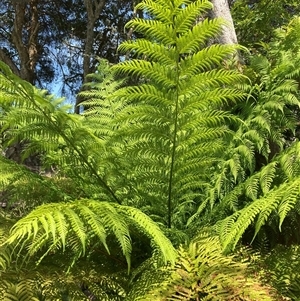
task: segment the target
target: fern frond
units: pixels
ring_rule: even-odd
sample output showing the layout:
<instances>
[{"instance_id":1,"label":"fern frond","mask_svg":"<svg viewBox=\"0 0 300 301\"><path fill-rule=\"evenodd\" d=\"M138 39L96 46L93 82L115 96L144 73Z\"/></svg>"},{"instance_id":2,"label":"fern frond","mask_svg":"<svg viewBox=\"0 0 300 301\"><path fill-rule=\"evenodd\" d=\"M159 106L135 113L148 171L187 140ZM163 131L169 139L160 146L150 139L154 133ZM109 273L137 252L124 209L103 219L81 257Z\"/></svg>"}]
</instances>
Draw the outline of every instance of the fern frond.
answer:
<instances>
[{"instance_id":1,"label":"fern frond","mask_svg":"<svg viewBox=\"0 0 300 301\"><path fill-rule=\"evenodd\" d=\"M24 280L15 284L5 281L5 291L3 296L3 300L12 301L22 300L23 301L39 301L39 299L34 289L35 283L32 281L28 280Z\"/></svg>"},{"instance_id":2,"label":"fern frond","mask_svg":"<svg viewBox=\"0 0 300 301\"><path fill-rule=\"evenodd\" d=\"M286 217L288 213L295 205L298 201L299 195L299 187L300 181L298 177L292 181L283 184L270 190L266 195L254 201L249 205L234 214L234 216L226 218L222 223L221 229L227 229L224 235L221 233L224 248L228 249L235 247L240 238L248 227L255 222L255 236L268 219L272 213L277 213L280 220L279 227L281 227L283 221Z\"/></svg>"},{"instance_id":3,"label":"fern frond","mask_svg":"<svg viewBox=\"0 0 300 301\"><path fill-rule=\"evenodd\" d=\"M199 297L204 300L232 300L232 298L243 298L240 300L273 300L269 288L262 285L247 274L247 264L239 262L232 256L223 256L218 239L214 237L201 237L193 241L185 250L182 246L179 250L179 257L175 268L170 268L171 275L166 275L164 282L153 284L148 293L144 296L135 300L195 300ZM258 289L254 291L250 289L254 284Z\"/></svg>"},{"instance_id":4,"label":"fern frond","mask_svg":"<svg viewBox=\"0 0 300 301\"><path fill-rule=\"evenodd\" d=\"M211 45L210 47L202 49L190 56L186 56L182 62L181 67L183 71L186 76L191 76L196 75L200 72L204 72L205 71L210 70L211 64L219 65L222 59L228 57L233 51L236 47L228 47L228 45L221 45L215 44L217 45Z\"/></svg>"},{"instance_id":5,"label":"fern frond","mask_svg":"<svg viewBox=\"0 0 300 301\"><path fill-rule=\"evenodd\" d=\"M134 53L138 56L145 55L149 60L157 62L167 66L169 65L173 65L173 60L172 60L169 52L173 52L175 56L174 50L171 46L168 50L163 46L165 45L155 44L152 42L145 39L140 39L136 41L129 41L125 42L120 45L119 50L123 52L127 52L129 51Z\"/></svg>"},{"instance_id":6,"label":"fern frond","mask_svg":"<svg viewBox=\"0 0 300 301\"><path fill-rule=\"evenodd\" d=\"M138 7L149 10L153 20L133 19L128 26L143 34L145 38L127 42L119 47L121 51L130 51L139 57L112 67L116 73L122 75L135 75L141 79L142 84L122 88L115 93L115 97L126 101L127 105L116 117L116 140L123 139L127 142L123 159L135 173L130 178L130 183L136 183L136 179L143 180L137 187L138 195L150 200L155 199L160 208L166 208L166 223L171 227L171 215L183 204L190 204L204 185L205 170L213 166L226 144L226 138L232 134L225 124L241 122L232 115L219 110L228 102L234 102L244 94L232 88L232 84L245 79L234 71L222 69L222 62L237 49L233 47L211 45L206 48L208 40L218 34L223 23L219 20L200 22L194 27L195 13L201 14L212 6L208 1L178 1L178 5L172 1L164 3L165 15L161 16L162 2L142 1ZM215 139L214 148L211 144L211 139Z\"/></svg>"},{"instance_id":7,"label":"fern frond","mask_svg":"<svg viewBox=\"0 0 300 301\"><path fill-rule=\"evenodd\" d=\"M134 28L136 32L138 32L142 33L148 38L155 37L157 42L165 45L172 46L174 43L174 33L171 25L167 20L166 24L161 21L153 20L146 19L148 20L140 19L134 19L130 21L126 24L127 29L128 28ZM165 19L165 14L163 14L163 19Z\"/></svg>"},{"instance_id":8,"label":"fern frond","mask_svg":"<svg viewBox=\"0 0 300 301\"><path fill-rule=\"evenodd\" d=\"M50 252L54 252L58 248L62 248L71 247L72 251L83 256L92 239L98 239L105 247L109 251L106 241L107 236L111 234L115 236L130 268L131 243L128 224L134 225L149 237L160 251L165 262L173 262L176 256L176 253L171 244L161 232L157 225L149 218L137 209L119 206L109 203L90 200L81 200L70 203L59 203L43 205L35 209L26 216L20 220L14 225L6 242L7 245L12 245L20 250L26 248L29 256L33 256L41 249L45 246L48 248L46 253L41 258Z\"/></svg>"},{"instance_id":9,"label":"fern frond","mask_svg":"<svg viewBox=\"0 0 300 301\"><path fill-rule=\"evenodd\" d=\"M177 33L184 34L184 33L188 33L192 30L190 25L194 23L197 18L198 17L206 12L212 8L212 4L210 2L206 1L198 1L194 2L190 1L182 1L182 5L187 5L185 9L183 10L179 10L177 14L176 15L176 23ZM212 35L220 33L219 32L219 30L213 34ZM203 36L207 35L206 34L205 35L203 31ZM217 22L221 22L219 19ZM212 28L209 29L212 30Z\"/></svg>"},{"instance_id":10,"label":"fern frond","mask_svg":"<svg viewBox=\"0 0 300 301\"><path fill-rule=\"evenodd\" d=\"M143 1L136 6L137 9L145 10L146 12L150 14L152 18L156 18L163 21L163 22L167 24L172 21L172 10L174 5L175 7L175 3L165 2L161 0L157 1L151 1L145 0L147 1ZM131 26L129 24L127 24L127 28Z\"/></svg>"},{"instance_id":11,"label":"fern frond","mask_svg":"<svg viewBox=\"0 0 300 301\"><path fill-rule=\"evenodd\" d=\"M0 67L4 71L0 74L2 87L4 88L0 90L0 104L5 110L5 114L2 115L0 121L2 125L1 130L7 135L6 142L8 145L19 141L26 142L24 154L26 155L47 153L47 158L52 160L51 165L58 165L63 174L78 179L78 174L87 175L81 183L86 182L98 187L98 193L105 194L106 199L113 198L116 202L120 201L111 187L109 187L108 181L105 177L105 170L99 167L105 161L109 161L109 156L102 156L102 153L106 153L105 145L102 139L96 136L96 132L92 129L83 117L70 114L66 108L61 104L62 100L59 101L52 96L47 95L45 91L40 91L24 81L18 78L7 68L1 63ZM8 90L10 94L15 96L18 101L12 105L9 100L1 94ZM104 193L105 189L108 194ZM81 188L84 189L82 184Z\"/></svg>"},{"instance_id":12,"label":"fern frond","mask_svg":"<svg viewBox=\"0 0 300 301\"><path fill-rule=\"evenodd\" d=\"M274 180L276 171L276 168L278 164L276 161L270 163L264 167L262 169L260 173L260 186L263 194L267 194L271 188L271 186Z\"/></svg>"},{"instance_id":13,"label":"fern frond","mask_svg":"<svg viewBox=\"0 0 300 301\"><path fill-rule=\"evenodd\" d=\"M195 53L205 46L208 38L218 35L224 23L221 19L216 19L212 20L212 22L207 19L203 21L198 23L191 29L187 29L185 24L185 32L181 27L176 24L177 29L180 33L180 36L178 38L178 44L180 45L178 50L180 54L184 54ZM195 6L200 3L195 2ZM187 9L183 11L187 14ZM200 4L202 6L204 5Z\"/></svg>"}]
</instances>

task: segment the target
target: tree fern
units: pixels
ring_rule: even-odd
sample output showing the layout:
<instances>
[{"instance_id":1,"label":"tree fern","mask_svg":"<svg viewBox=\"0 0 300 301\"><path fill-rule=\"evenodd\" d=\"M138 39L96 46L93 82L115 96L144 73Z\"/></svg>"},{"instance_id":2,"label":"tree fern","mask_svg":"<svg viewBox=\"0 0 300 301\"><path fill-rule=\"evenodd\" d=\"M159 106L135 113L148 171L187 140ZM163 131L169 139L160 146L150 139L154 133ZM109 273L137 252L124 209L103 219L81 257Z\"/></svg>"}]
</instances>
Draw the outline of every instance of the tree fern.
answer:
<instances>
[{"instance_id":1,"label":"tree fern","mask_svg":"<svg viewBox=\"0 0 300 301\"><path fill-rule=\"evenodd\" d=\"M23 255L28 259L38 253L41 261L47 254L54 253L59 249L63 250L67 249L73 251L73 258L71 263L81 256L85 255L87 248L91 248L91 242L102 245L109 251L106 237L114 235L130 267L131 241L129 231L129 226L140 230L150 238L151 245L161 251L161 256L165 262L174 262L176 253L172 245L150 218L136 209L98 201L103 199L121 203L121 194L117 192L124 188L120 185L115 191L111 187L126 181L126 178L116 181L117 174L110 175L110 166L114 166L106 148L109 143L111 126L105 120L105 115L99 108L103 99L99 97L98 106L93 103L86 103L93 111L89 111L83 116L75 116L69 113L67 108L63 107L62 102L16 77L5 65L1 63L0 83L1 129L4 135L5 145L9 145L17 141L24 141L24 156L37 152L41 155L42 164L54 166L55 172L53 176L53 181L27 171L25 167L19 166L2 157L1 162L8 170L2 177L5 188L10 188L10 183L18 184L15 179L27 177L33 181L34 185L40 186L40 182L46 182L46 196L53 185L58 191L58 195L47 196L43 201L52 203L38 207L16 223L5 245L10 245L19 257L18 263L22 263ZM76 189L82 190L82 197L92 198L74 201L74 191L70 194L65 194L61 186L55 184L55 180L60 179L64 182L66 178L73 180L72 185L79 184ZM105 138L100 131L94 128L95 122L92 117L96 111L101 112L102 125L107 125L104 130ZM113 153L114 142L110 150ZM65 203L59 203L63 200L69 200ZM115 166L112 171L118 170ZM113 110L110 104L109 109ZM94 195L97 200L93 200Z\"/></svg>"},{"instance_id":2,"label":"tree fern","mask_svg":"<svg viewBox=\"0 0 300 301\"><path fill-rule=\"evenodd\" d=\"M93 76L88 90L84 91L86 112L79 116L70 114L62 101L19 79L2 62L0 76L0 122L4 148L18 141L24 143L23 157L39 153L44 167L54 166L54 179L48 180L27 170L4 158L0 162L6 168L0 178L5 189L21 184L20 177L28 183L44 183L47 191L54 191L53 195L45 197L45 204L37 208L16 223L4 245L12 248L20 260L38 256L41 261L59 250L72 252L71 264L75 264L78 258L90 253L95 245L111 251L109 238L114 237L129 266L132 247L130 230L139 230L149 237L155 250L159 251L164 262L174 262L176 255L174 248L151 219L135 207L139 208L170 229L182 229L192 212L198 211L189 221L192 225L197 217L206 210L220 204L219 209L234 214L217 225L221 231L221 241L225 248L234 247L249 225L256 222L256 234L272 215L277 215L280 226L297 202L299 182L299 143L295 144L279 157L274 155L285 146L283 131L292 131L295 124L294 106L299 106L295 77L298 73L287 62L291 55L283 55L276 67L260 56L252 60L252 68L256 73L249 85L244 83L245 77L228 68L226 62L236 50L236 46L211 45L211 39L219 34L224 24L222 20L203 20L195 24L195 17L211 8L210 1L186 1L182 0L158 1L144 0L136 7L145 11L147 19L132 19L128 26L135 29L143 38L124 42L119 50L131 54L131 60L121 62L110 71L104 62ZM175 270L170 270L174 278L164 283L168 298L177 298L173 285L180 285L181 298L195 298L201 289L195 278L204 276L213 279L209 264L207 273L202 274L201 260L195 262L197 253L210 255L196 242L188 251L181 249L182 262L177 267L190 282L184 288ZM113 74L137 78L137 85L120 86L113 80ZM215 293L215 285L207 282L207 289L199 294L204 298ZM70 180L73 192L69 193L55 182ZM257 154L263 155L265 166L258 164ZM217 242L213 239L205 246L209 249ZM1 261L5 266L5 255ZM190 279L187 271L193 275ZM220 292L223 298L222 284ZM80 191L80 196L73 196Z\"/></svg>"},{"instance_id":3,"label":"tree fern","mask_svg":"<svg viewBox=\"0 0 300 301\"><path fill-rule=\"evenodd\" d=\"M219 109L229 100L233 101L243 94L229 87L231 83L238 81L242 78L233 71L222 69L222 61L235 51L234 46L216 45L206 46L208 40L219 33L223 22L219 20L205 20L192 27L196 16L210 8L211 4L207 1L169 1L165 2L143 1L137 6L151 15L151 19L134 19L128 23L128 27L133 28L145 38L125 42L120 47L120 51L133 53L133 60L122 62L113 68L118 74L138 76L142 83L117 90L115 95L126 102L126 106L117 114L115 122L117 129L115 139L123 139L127 142L124 147L123 158L130 168L129 181L135 189L139 198L136 203L142 208L150 204L153 208L160 207L162 215L166 217L164 222L168 227L172 227L172 218L179 206L200 196L206 173L224 147L224 136L230 135L230 131L225 125L229 119L232 123L235 117Z\"/></svg>"}]
</instances>

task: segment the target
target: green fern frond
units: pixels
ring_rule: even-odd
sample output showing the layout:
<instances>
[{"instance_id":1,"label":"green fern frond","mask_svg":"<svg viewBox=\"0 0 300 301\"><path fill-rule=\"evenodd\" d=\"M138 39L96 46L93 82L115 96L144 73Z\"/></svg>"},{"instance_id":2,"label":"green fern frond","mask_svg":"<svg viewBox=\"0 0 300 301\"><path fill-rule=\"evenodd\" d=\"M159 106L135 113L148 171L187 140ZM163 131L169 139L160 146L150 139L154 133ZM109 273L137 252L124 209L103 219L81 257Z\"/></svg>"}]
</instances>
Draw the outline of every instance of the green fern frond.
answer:
<instances>
[{"instance_id":1,"label":"green fern frond","mask_svg":"<svg viewBox=\"0 0 300 301\"><path fill-rule=\"evenodd\" d=\"M299 142L295 142L289 148L273 159L273 161L263 167L257 172L247 178L234 187L222 197L221 205L231 208L235 213L231 216L226 218L221 224L220 233L222 242L225 248L229 249L235 246L246 230L251 225L255 225L255 237L262 228L272 216L277 216L279 223L279 229L287 216L295 207L298 203L299 191Z\"/></svg>"},{"instance_id":2,"label":"green fern frond","mask_svg":"<svg viewBox=\"0 0 300 301\"><path fill-rule=\"evenodd\" d=\"M260 176L260 187L262 191L263 194L267 194L271 188L273 182L276 174L276 168L278 164L276 161L270 163L261 169Z\"/></svg>"},{"instance_id":3,"label":"green fern frond","mask_svg":"<svg viewBox=\"0 0 300 301\"><path fill-rule=\"evenodd\" d=\"M5 291L3 296L3 300L12 301L39 301L39 299L34 289L35 285L36 284L32 281L28 280L25 280L21 281L16 284L11 283L7 281L4 281Z\"/></svg>"},{"instance_id":4,"label":"green fern frond","mask_svg":"<svg viewBox=\"0 0 300 301\"><path fill-rule=\"evenodd\" d=\"M219 65L222 59L228 57L236 48L232 46L230 47L224 45L220 45L216 44L217 45L211 45L210 47L202 49L190 56L185 57L184 61L182 63L182 70L184 70L184 74L188 76L188 75L192 76L210 69L212 63Z\"/></svg>"},{"instance_id":5,"label":"green fern frond","mask_svg":"<svg viewBox=\"0 0 300 301\"><path fill-rule=\"evenodd\" d=\"M170 276L167 273L163 282L153 284L149 288L149 292L144 296L134 300L196 300L200 298L203 300L233 300L233 298L237 298L241 300L273 300L269 287L265 287L248 275L247 270L247 264L239 262L232 256L226 256L222 254L221 248L218 239L214 237L201 237L193 241L185 250L182 246L179 250L179 255L177 263L174 268L169 269ZM254 284L256 288L255 293L251 288Z\"/></svg>"},{"instance_id":6,"label":"green fern frond","mask_svg":"<svg viewBox=\"0 0 300 301\"><path fill-rule=\"evenodd\" d=\"M186 33L191 31L190 23L191 24L193 24L199 15L205 14L208 10L212 9L212 5L210 2L206 1L199 1L195 2L189 1L182 1L182 5L187 5L185 9L183 10L178 10L178 12L176 15L176 23L177 33ZM218 31L213 34L219 34L219 29ZM203 31L203 36L207 36L206 35ZM217 20L217 22L222 22L219 20ZM212 28L208 29L212 31ZM193 31L194 29L196 27L193 27Z\"/></svg>"},{"instance_id":7,"label":"green fern frond","mask_svg":"<svg viewBox=\"0 0 300 301\"><path fill-rule=\"evenodd\" d=\"M123 159L134 172L129 181L134 184L139 179L137 189L139 195L154 202L167 209L165 213L167 226L171 227L171 216L183 203L188 204L205 185L205 172L219 159L218 157L226 145L225 140L232 134L226 124L241 122L232 115L220 110L228 101L233 103L244 95L231 86L245 79L234 71L222 69L222 62L236 51L236 47L216 45L206 47L208 40L220 32L222 21L218 20L209 21L205 19L194 27L195 14L201 14L212 6L208 1L178 1L178 5L171 1L164 2L165 14L161 16L162 2L143 1L137 6L151 14L152 20L134 19L127 26L143 34L145 38L127 42L120 46L120 51L129 51L138 58L123 62L112 68L116 73L122 75L135 75L141 79L142 84L122 88L115 93L115 97L128 103L115 118L116 139L125 139L127 143ZM213 148L210 140L215 138Z\"/></svg>"},{"instance_id":8,"label":"green fern frond","mask_svg":"<svg viewBox=\"0 0 300 301\"><path fill-rule=\"evenodd\" d=\"M181 26L175 23L175 25L180 34L177 41L179 46L178 50L180 54L184 54L195 53L203 48L207 42L207 39L211 37L219 34L221 29L224 22L219 19L215 19L210 21L206 18L203 22L199 22L191 29L186 28L188 27L184 23L184 32ZM201 6L204 4L198 2ZM191 25L191 21L189 20L189 21ZM197 5L197 2L194 3ZM183 11L186 12L186 10Z\"/></svg>"},{"instance_id":9,"label":"green fern frond","mask_svg":"<svg viewBox=\"0 0 300 301\"><path fill-rule=\"evenodd\" d=\"M161 0L157 1L149 1L147 0L137 4L136 8L139 9L144 10L152 16L150 17L155 17L167 24L172 21L172 12L173 6L177 5L175 3L165 2ZM125 26L130 27L130 23Z\"/></svg>"},{"instance_id":10,"label":"green fern frond","mask_svg":"<svg viewBox=\"0 0 300 301\"><path fill-rule=\"evenodd\" d=\"M299 59L297 55L293 55L288 51L281 51L279 55L269 59L261 55L251 57L251 70L253 83L241 85L242 89L249 94L245 99L238 103L234 108L243 121L237 125L237 129L230 142L230 146L223 162L218 164L212 186L214 192L212 202L216 202L217 196L221 198L234 211L249 203L266 195L277 185L281 185L286 180L293 180L299 176L299 167L295 145L289 150L285 151L270 164L270 160L289 144L285 137L286 132L294 132L297 125L297 112L300 104L298 94L298 76L293 77L293 65L297 68ZM228 167L225 162L232 162L233 169Z\"/></svg>"},{"instance_id":11,"label":"green fern frond","mask_svg":"<svg viewBox=\"0 0 300 301\"><path fill-rule=\"evenodd\" d=\"M103 137L97 137L97 133L82 116L78 116L69 114L68 109L62 105L60 99L59 101L52 96L47 95L45 91L40 91L29 84L16 77L12 72L1 63L0 68L3 67L3 71L0 75L3 88L0 91L0 106L5 108L5 114L1 115L1 129L5 134L6 146L18 142L25 142L23 155L28 156L34 154L47 154L41 158L50 161L50 165L57 165L64 176L67 175L78 180L78 174L86 175L81 183L81 190L87 190L83 187L85 182L98 189L97 193L102 194L107 199L113 198L117 202L121 202L118 198L105 177L105 170L99 166L110 160L109 156L101 156L106 153ZM5 98L3 94L6 90L20 101L11 106L9 99Z\"/></svg>"},{"instance_id":12,"label":"green fern frond","mask_svg":"<svg viewBox=\"0 0 300 301\"><path fill-rule=\"evenodd\" d=\"M222 223L221 229L228 229L223 234L221 233L223 245L225 249L229 249L235 247L240 238L248 227L255 222L255 237L260 229L270 217L272 213L277 213L280 221L278 226L281 227L282 223L288 214L298 201L299 195L299 187L300 181L298 177L292 181L283 184L270 190L266 195L254 201L249 205L237 212L231 217L226 218Z\"/></svg>"},{"instance_id":13,"label":"green fern frond","mask_svg":"<svg viewBox=\"0 0 300 301\"><path fill-rule=\"evenodd\" d=\"M120 45L119 50L123 52L127 52L129 51L134 53L138 56L145 55L149 60L157 62L167 66L168 65L172 65L173 61L170 57L169 52L175 51L171 49L173 48L167 49L163 46L165 45L156 44L152 43L152 42L145 39L140 39L136 41L127 41L125 42Z\"/></svg>"},{"instance_id":14,"label":"green fern frond","mask_svg":"<svg viewBox=\"0 0 300 301\"><path fill-rule=\"evenodd\" d=\"M172 245L168 239L163 235L162 235L160 230L156 223L155 223L148 217L140 211L132 207L124 206L119 206L120 213L128 219L129 218L131 223L133 224L150 238L155 246L161 254L164 262L169 262L173 263L177 255Z\"/></svg>"},{"instance_id":15,"label":"green fern frond","mask_svg":"<svg viewBox=\"0 0 300 301\"><path fill-rule=\"evenodd\" d=\"M284 175L287 180L292 179L298 176L300 171L299 156L300 158L300 145L298 141L296 141L292 146L280 155L278 160Z\"/></svg>"},{"instance_id":16,"label":"green fern frond","mask_svg":"<svg viewBox=\"0 0 300 301\"><path fill-rule=\"evenodd\" d=\"M20 220L14 225L6 242L7 245L12 245L21 251L26 247L28 256L32 256L45 246L48 249L41 259L50 252L54 252L59 248L71 248L74 253L83 256L92 239L97 240L109 251L106 241L107 236L111 234L115 236L130 268L131 243L128 225L134 225L149 237L160 251L165 262L174 262L176 256L176 252L168 240L161 232L157 225L149 218L137 209L115 205L115 204L90 200L82 200L69 203L59 203L43 205L35 209L26 216Z\"/></svg>"},{"instance_id":17,"label":"green fern frond","mask_svg":"<svg viewBox=\"0 0 300 301\"><path fill-rule=\"evenodd\" d=\"M299 179L298 181L294 181L288 188L285 194L283 195L282 200L278 208L279 224L279 230L281 231L282 224L285 219L290 211L295 208L298 203L299 195L299 181L300 183Z\"/></svg>"},{"instance_id":18,"label":"green fern frond","mask_svg":"<svg viewBox=\"0 0 300 301\"><path fill-rule=\"evenodd\" d=\"M147 38L150 37L156 37L156 42L164 44L162 45L167 45L172 46L174 42L174 33L173 31L170 23L165 23L158 21L154 20L134 19L130 21L129 21L126 26L128 28L134 28L136 32L139 32L144 34ZM165 19L165 14L163 14L163 19Z\"/></svg>"}]
</instances>

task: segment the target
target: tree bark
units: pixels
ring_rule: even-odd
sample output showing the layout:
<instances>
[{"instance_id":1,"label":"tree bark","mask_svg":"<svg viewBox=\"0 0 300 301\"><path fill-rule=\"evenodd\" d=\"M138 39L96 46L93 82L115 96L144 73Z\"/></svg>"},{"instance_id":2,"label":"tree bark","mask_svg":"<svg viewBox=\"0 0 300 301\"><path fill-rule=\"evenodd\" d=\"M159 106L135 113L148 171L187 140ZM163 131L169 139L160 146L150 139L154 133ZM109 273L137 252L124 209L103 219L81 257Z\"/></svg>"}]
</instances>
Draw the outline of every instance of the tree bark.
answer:
<instances>
[{"instance_id":1,"label":"tree bark","mask_svg":"<svg viewBox=\"0 0 300 301\"><path fill-rule=\"evenodd\" d=\"M35 70L38 58L38 35L39 23L38 6L39 0L33 0L27 1L12 1L12 5L14 10L14 14L13 25L10 39L18 54L19 60L18 64L15 63L9 55L5 48L0 48L0 59L10 67L14 73L30 83L34 83L36 78L35 74L36 74Z\"/></svg>"},{"instance_id":2,"label":"tree bark","mask_svg":"<svg viewBox=\"0 0 300 301\"><path fill-rule=\"evenodd\" d=\"M24 80L34 84L36 77L36 66L38 58L38 37L39 21L38 6L39 0L15 1L11 1L14 9L14 15L13 26L11 34L11 40L18 54L19 60L17 64L11 59L5 51L5 49L0 49L0 59L4 61L11 69L14 73ZM28 167L32 170L38 170L40 163L38 154L29 156L24 162L22 160L22 154L24 147L25 141L18 141L5 150L5 156L10 159L20 164L24 163Z\"/></svg>"},{"instance_id":3,"label":"tree bark","mask_svg":"<svg viewBox=\"0 0 300 301\"><path fill-rule=\"evenodd\" d=\"M94 32L95 25L100 15L105 4L105 0L84 0L84 4L86 8L87 14L87 24L85 44L84 48L83 63L83 84L88 81L87 76L89 74L92 72L91 67L91 60L93 52L93 46L95 37ZM80 104L83 100L81 96L77 96L76 100L75 109L75 113L80 114Z\"/></svg>"},{"instance_id":4,"label":"tree bark","mask_svg":"<svg viewBox=\"0 0 300 301\"><path fill-rule=\"evenodd\" d=\"M15 71L19 69L18 75L23 79L33 84L35 80L35 70L38 57L38 52L37 48L38 40L38 30L39 26L38 13L38 9L37 7L39 0L31 0L28 4L24 1L14 1L13 4L15 12L15 15L11 37L13 43L18 53L20 60L20 64L19 68L16 66L11 69ZM26 16L30 20L28 21L26 20ZM8 61L11 66L12 61Z\"/></svg>"},{"instance_id":5,"label":"tree bark","mask_svg":"<svg viewBox=\"0 0 300 301\"><path fill-rule=\"evenodd\" d=\"M211 0L211 1L213 5L213 9L211 13L211 17L214 18L221 18L226 21L227 25L223 26L223 30L219 39L219 43L224 44L236 44L238 43L234 25L232 17L230 11L228 0Z\"/></svg>"}]
</instances>

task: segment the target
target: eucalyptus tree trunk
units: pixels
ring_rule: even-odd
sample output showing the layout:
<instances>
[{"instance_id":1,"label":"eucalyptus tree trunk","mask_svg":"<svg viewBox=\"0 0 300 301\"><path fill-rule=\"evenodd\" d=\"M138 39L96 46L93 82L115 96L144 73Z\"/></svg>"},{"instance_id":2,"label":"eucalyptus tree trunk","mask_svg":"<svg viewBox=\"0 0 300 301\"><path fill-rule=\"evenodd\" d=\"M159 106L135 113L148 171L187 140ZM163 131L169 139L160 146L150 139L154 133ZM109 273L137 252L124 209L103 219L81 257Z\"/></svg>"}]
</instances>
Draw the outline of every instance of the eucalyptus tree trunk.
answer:
<instances>
[{"instance_id":1,"label":"eucalyptus tree trunk","mask_svg":"<svg viewBox=\"0 0 300 301\"><path fill-rule=\"evenodd\" d=\"M39 12L38 8L39 0L10 0L14 11L13 25L11 35L11 41L15 48L19 58L18 63L15 63L10 56L6 53L4 49L0 49L0 59L9 66L16 75L32 84L36 81L36 67L39 55L38 39L39 27ZM25 141L18 141L6 148L3 152L6 157L20 164L23 163L29 168L35 171L39 169L40 161L38 154L29 156L28 158L23 161L22 156Z\"/></svg>"},{"instance_id":2,"label":"eucalyptus tree trunk","mask_svg":"<svg viewBox=\"0 0 300 301\"><path fill-rule=\"evenodd\" d=\"M92 61L93 45L95 40L94 29L97 21L101 13L106 1L104 0L84 0L84 4L87 12L87 21L86 36L84 49L83 62L83 84L88 81L87 76L89 74L94 70L91 69ZM75 109L75 113L80 114L80 104L83 100L81 96L77 96L76 100Z\"/></svg>"},{"instance_id":3,"label":"eucalyptus tree trunk","mask_svg":"<svg viewBox=\"0 0 300 301\"><path fill-rule=\"evenodd\" d=\"M11 3L14 10L14 14L13 25L11 35L11 40L18 54L19 60L19 64L14 63L11 57L5 51L5 49L0 48L0 59L8 65L16 75L33 84L36 79L35 77L36 71L36 66L38 58L38 41L39 19L38 8L39 0L25 0L21 1L16 0L12 0Z\"/></svg>"},{"instance_id":4,"label":"eucalyptus tree trunk","mask_svg":"<svg viewBox=\"0 0 300 301\"><path fill-rule=\"evenodd\" d=\"M211 1L213 5L214 6L212 11L211 12L211 17L213 18L217 18L217 17L221 18L227 22L227 26L223 26L223 30L221 35L219 39L219 43L224 44L236 44L238 43L235 29L229 6L228 0L211 0Z\"/></svg>"}]
</instances>

